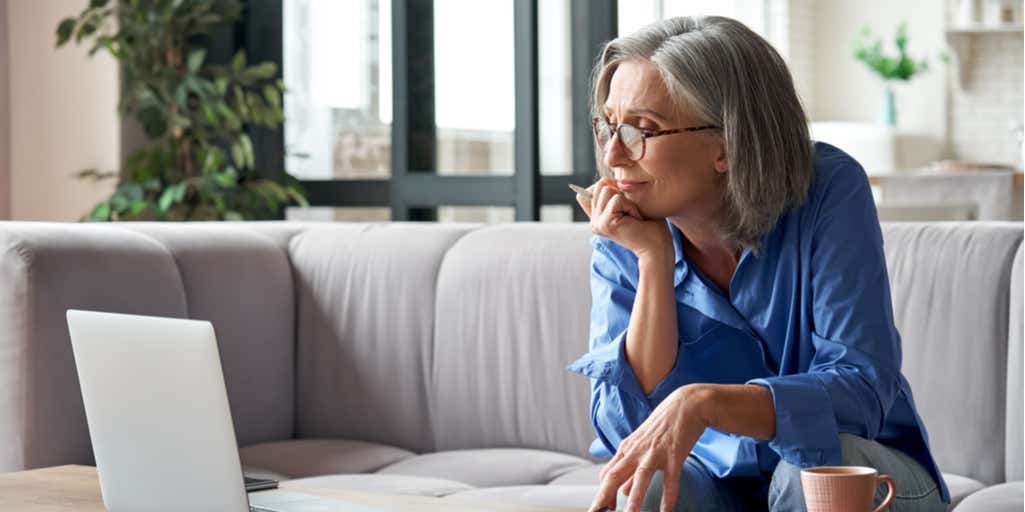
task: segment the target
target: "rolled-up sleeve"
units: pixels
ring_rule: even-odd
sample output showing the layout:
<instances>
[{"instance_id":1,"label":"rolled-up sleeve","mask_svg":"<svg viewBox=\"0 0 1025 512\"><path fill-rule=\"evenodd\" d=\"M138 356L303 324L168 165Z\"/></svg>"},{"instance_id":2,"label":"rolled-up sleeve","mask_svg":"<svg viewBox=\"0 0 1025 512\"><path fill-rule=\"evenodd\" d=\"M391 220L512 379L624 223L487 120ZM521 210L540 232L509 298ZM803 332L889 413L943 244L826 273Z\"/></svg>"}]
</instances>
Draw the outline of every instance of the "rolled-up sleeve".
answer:
<instances>
[{"instance_id":1,"label":"rolled-up sleeve","mask_svg":"<svg viewBox=\"0 0 1025 512\"><path fill-rule=\"evenodd\" d=\"M613 454L621 441L633 432L651 413L651 405L626 357L625 349L627 329L636 294L636 290L620 260L611 253L617 249L606 247L607 241L593 236L590 275L592 300L589 335L589 352L566 367L571 371L590 377L592 385L591 406L591 419L599 442L592 446L592 454L602 457Z\"/></svg>"},{"instance_id":2,"label":"rolled-up sleeve","mask_svg":"<svg viewBox=\"0 0 1025 512\"><path fill-rule=\"evenodd\" d=\"M819 203L809 205L814 224L809 275L813 331L798 341L805 368L790 369L793 373L748 381L770 388L775 408L776 432L769 445L786 461L802 467L839 464L841 460L839 433L849 433L873 440L879 433L899 391L901 355L899 334L895 328L881 230L867 177L859 165L851 161L825 184L826 189Z\"/></svg>"}]
</instances>

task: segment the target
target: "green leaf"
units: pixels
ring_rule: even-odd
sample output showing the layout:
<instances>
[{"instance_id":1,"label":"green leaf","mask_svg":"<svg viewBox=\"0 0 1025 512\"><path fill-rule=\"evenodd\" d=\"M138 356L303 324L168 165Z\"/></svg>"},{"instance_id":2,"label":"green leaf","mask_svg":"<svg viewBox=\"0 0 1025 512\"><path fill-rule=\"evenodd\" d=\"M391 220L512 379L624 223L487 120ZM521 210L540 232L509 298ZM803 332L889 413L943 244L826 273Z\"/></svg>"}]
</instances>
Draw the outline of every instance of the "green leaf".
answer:
<instances>
[{"instance_id":1,"label":"green leaf","mask_svg":"<svg viewBox=\"0 0 1025 512\"><path fill-rule=\"evenodd\" d=\"M187 190L186 183L179 183L174 186L176 187L175 192L175 202L181 202L184 200Z\"/></svg>"},{"instance_id":2,"label":"green leaf","mask_svg":"<svg viewBox=\"0 0 1025 512\"><path fill-rule=\"evenodd\" d=\"M277 68L275 64L271 62L264 62L256 66L250 68L246 71L246 75L256 79L267 80L273 78L277 71Z\"/></svg>"},{"instance_id":3,"label":"green leaf","mask_svg":"<svg viewBox=\"0 0 1025 512\"><path fill-rule=\"evenodd\" d=\"M206 53L206 49L198 49L191 51L188 57L187 64L189 71L193 73L197 73L200 69L205 59Z\"/></svg>"},{"instance_id":4,"label":"green leaf","mask_svg":"<svg viewBox=\"0 0 1025 512\"><path fill-rule=\"evenodd\" d=\"M223 95L226 93L228 85L228 80L223 77L219 77L215 79L214 84L216 90L218 94Z\"/></svg>"},{"instance_id":5,"label":"green leaf","mask_svg":"<svg viewBox=\"0 0 1025 512\"><path fill-rule=\"evenodd\" d=\"M232 210L224 211L224 220L229 221L241 221L245 220L244 216L240 213Z\"/></svg>"},{"instance_id":6,"label":"green leaf","mask_svg":"<svg viewBox=\"0 0 1025 512\"><path fill-rule=\"evenodd\" d=\"M111 212L110 206L107 202L103 202L96 205L89 215L89 219L93 221L106 221L110 220L110 216Z\"/></svg>"},{"instance_id":7,"label":"green leaf","mask_svg":"<svg viewBox=\"0 0 1025 512\"><path fill-rule=\"evenodd\" d=\"M280 93L277 88L269 84L264 86L263 91L264 98L266 99L269 104L276 107L280 105Z\"/></svg>"},{"instance_id":8,"label":"green leaf","mask_svg":"<svg viewBox=\"0 0 1025 512\"><path fill-rule=\"evenodd\" d=\"M237 173L234 168L229 166L225 171L215 174L214 177L215 181L223 188L236 188L238 179Z\"/></svg>"},{"instance_id":9,"label":"green leaf","mask_svg":"<svg viewBox=\"0 0 1025 512\"><path fill-rule=\"evenodd\" d=\"M93 9L105 7L108 4L109 0L90 0L89 8Z\"/></svg>"},{"instance_id":10,"label":"green leaf","mask_svg":"<svg viewBox=\"0 0 1025 512\"><path fill-rule=\"evenodd\" d=\"M140 213L145 210L149 207L149 203L144 200L139 200L131 203L129 207L129 212L134 215Z\"/></svg>"},{"instance_id":11,"label":"green leaf","mask_svg":"<svg viewBox=\"0 0 1025 512\"><path fill-rule=\"evenodd\" d=\"M164 190L159 199L158 206L161 212L166 212L174 202L175 190L173 186Z\"/></svg>"},{"instance_id":12,"label":"green leaf","mask_svg":"<svg viewBox=\"0 0 1025 512\"><path fill-rule=\"evenodd\" d=\"M243 167L251 169L255 166L254 159L254 152L252 142L250 138L247 134L243 133L239 135L239 141L242 145L243 155L247 164Z\"/></svg>"},{"instance_id":13,"label":"green leaf","mask_svg":"<svg viewBox=\"0 0 1025 512\"><path fill-rule=\"evenodd\" d=\"M59 47L64 45L71 37L77 21L73 18L66 18L60 22L56 31L57 39L56 46Z\"/></svg>"},{"instance_id":14,"label":"green leaf","mask_svg":"<svg viewBox=\"0 0 1025 512\"><path fill-rule=\"evenodd\" d=\"M233 71L237 73L241 73L245 69L246 65L246 56L244 51L240 49L235 55L232 60L231 67Z\"/></svg>"},{"instance_id":15,"label":"green leaf","mask_svg":"<svg viewBox=\"0 0 1025 512\"><path fill-rule=\"evenodd\" d=\"M231 159L235 161L235 165L240 167L245 168L246 164L246 156L244 151L242 148L242 143L237 141L231 145Z\"/></svg>"}]
</instances>

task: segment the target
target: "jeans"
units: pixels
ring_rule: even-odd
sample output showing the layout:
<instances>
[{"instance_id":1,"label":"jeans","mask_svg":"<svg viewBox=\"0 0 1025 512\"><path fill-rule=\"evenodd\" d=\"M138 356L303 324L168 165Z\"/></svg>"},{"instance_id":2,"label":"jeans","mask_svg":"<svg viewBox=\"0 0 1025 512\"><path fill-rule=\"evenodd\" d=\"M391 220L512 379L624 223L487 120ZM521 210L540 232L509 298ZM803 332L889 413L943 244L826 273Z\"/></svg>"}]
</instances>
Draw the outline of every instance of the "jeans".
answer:
<instances>
[{"instance_id":1,"label":"jeans","mask_svg":"<svg viewBox=\"0 0 1025 512\"><path fill-rule=\"evenodd\" d=\"M784 461L779 463L771 476L720 479L707 472L702 464L690 456L683 465L675 512L710 511L739 511L756 510L776 512L806 511L800 479L800 468ZM926 469L909 456L898 450L849 434L840 434L843 465L872 467L894 479L896 486L896 494L888 510L895 512L944 512L948 506L942 502L938 487ZM652 479L642 505L642 510L657 512L660 508L663 482L662 472L657 472ZM885 498L887 487L881 484L877 489L875 501L877 505ZM628 498L620 493L618 497L618 509L625 510Z\"/></svg>"}]
</instances>

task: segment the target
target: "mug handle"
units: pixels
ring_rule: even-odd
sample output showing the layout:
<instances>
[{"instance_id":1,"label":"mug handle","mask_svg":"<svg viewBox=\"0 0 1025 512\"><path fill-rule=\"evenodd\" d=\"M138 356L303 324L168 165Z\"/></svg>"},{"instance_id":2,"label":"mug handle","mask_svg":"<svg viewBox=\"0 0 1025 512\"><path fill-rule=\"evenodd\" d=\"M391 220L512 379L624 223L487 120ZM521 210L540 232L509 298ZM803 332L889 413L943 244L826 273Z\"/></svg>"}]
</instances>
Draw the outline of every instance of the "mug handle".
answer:
<instances>
[{"instance_id":1,"label":"mug handle","mask_svg":"<svg viewBox=\"0 0 1025 512\"><path fill-rule=\"evenodd\" d=\"M880 512L888 508L895 494L895 484L892 478L887 475L879 475L877 478L877 487L879 483L885 483L888 488L888 492L883 501L873 512Z\"/></svg>"}]
</instances>

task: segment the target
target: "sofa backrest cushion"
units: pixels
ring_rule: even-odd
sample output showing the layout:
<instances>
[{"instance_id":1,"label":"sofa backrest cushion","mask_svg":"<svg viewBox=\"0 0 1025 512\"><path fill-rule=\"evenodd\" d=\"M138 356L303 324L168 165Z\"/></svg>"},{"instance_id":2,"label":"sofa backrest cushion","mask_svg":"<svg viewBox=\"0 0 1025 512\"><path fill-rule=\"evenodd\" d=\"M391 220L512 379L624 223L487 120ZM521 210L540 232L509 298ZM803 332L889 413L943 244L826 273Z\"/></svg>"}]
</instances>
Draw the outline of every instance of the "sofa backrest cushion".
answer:
<instances>
[{"instance_id":1,"label":"sofa backrest cushion","mask_svg":"<svg viewBox=\"0 0 1025 512\"><path fill-rule=\"evenodd\" d=\"M0 472L65 464L93 464L93 458L65 314L69 308L176 317L185 317L187 312L186 295L173 257L166 247L148 236L107 226L9 222L0 229Z\"/></svg>"},{"instance_id":2,"label":"sofa backrest cushion","mask_svg":"<svg viewBox=\"0 0 1025 512\"><path fill-rule=\"evenodd\" d=\"M933 454L943 471L971 477L990 485L1003 481L1007 362L1008 302L1012 263L1023 237L1020 223L971 223L896 223L883 225L884 242L894 307L895 321L902 337L903 359L902 372L910 382L919 413L925 421Z\"/></svg>"},{"instance_id":3,"label":"sofa backrest cushion","mask_svg":"<svg viewBox=\"0 0 1025 512\"><path fill-rule=\"evenodd\" d=\"M589 380L566 370L565 366L587 350L590 301L589 276L591 230L587 224L544 224L522 223L484 227L461 238L446 255L438 279L432 375L429 385L432 409L432 422L437 449L487 448L516 446L552 450L584 456L594 435L589 420Z\"/></svg>"},{"instance_id":4,"label":"sofa backrest cushion","mask_svg":"<svg viewBox=\"0 0 1025 512\"><path fill-rule=\"evenodd\" d=\"M300 437L334 437L384 443L418 452L433 451L427 385L431 366L437 274L448 248L476 225L456 224L391 223L387 224L339 224L309 229L291 240L290 250L297 296L297 432Z\"/></svg>"},{"instance_id":5,"label":"sofa backrest cushion","mask_svg":"<svg viewBox=\"0 0 1025 512\"><path fill-rule=\"evenodd\" d=\"M295 307L291 270L286 249L279 240L242 223L184 225L175 223L123 223L123 228L139 231L156 240L168 250L174 259L186 295L187 317L209 321L214 325L237 441L240 446L289 438L294 435L294 399L295 365L294 359Z\"/></svg>"},{"instance_id":6,"label":"sofa backrest cushion","mask_svg":"<svg viewBox=\"0 0 1025 512\"><path fill-rule=\"evenodd\" d=\"M1025 245L1018 247L1012 270L1009 318L1008 350L1006 443L1005 480L1010 481L1021 481L1025 475L1023 456L1025 452L1025 433L1023 404L1025 398L1025 373L1023 369L1023 360L1025 360L1025 337L1023 293L1025 289L1025 273L1023 267L1023 252Z\"/></svg>"}]
</instances>

